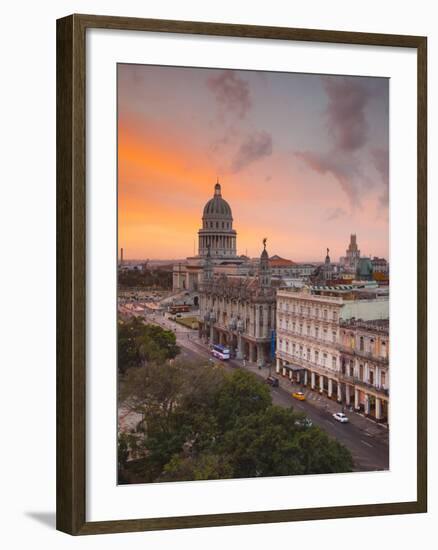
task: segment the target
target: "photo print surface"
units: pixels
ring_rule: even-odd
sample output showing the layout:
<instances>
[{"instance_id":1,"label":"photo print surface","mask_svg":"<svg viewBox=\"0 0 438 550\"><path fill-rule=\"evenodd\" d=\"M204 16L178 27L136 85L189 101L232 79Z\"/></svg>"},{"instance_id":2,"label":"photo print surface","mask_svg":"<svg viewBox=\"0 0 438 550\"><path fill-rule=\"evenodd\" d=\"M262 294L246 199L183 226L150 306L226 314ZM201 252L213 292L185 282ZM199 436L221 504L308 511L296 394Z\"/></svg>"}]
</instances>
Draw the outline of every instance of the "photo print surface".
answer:
<instances>
[{"instance_id":1,"label":"photo print surface","mask_svg":"<svg viewBox=\"0 0 438 550\"><path fill-rule=\"evenodd\" d=\"M389 322L389 80L384 78L162 66L119 64L117 68L118 256L118 484L127 484L248 478L385 470L389 469L390 351Z\"/></svg>"}]
</instances>

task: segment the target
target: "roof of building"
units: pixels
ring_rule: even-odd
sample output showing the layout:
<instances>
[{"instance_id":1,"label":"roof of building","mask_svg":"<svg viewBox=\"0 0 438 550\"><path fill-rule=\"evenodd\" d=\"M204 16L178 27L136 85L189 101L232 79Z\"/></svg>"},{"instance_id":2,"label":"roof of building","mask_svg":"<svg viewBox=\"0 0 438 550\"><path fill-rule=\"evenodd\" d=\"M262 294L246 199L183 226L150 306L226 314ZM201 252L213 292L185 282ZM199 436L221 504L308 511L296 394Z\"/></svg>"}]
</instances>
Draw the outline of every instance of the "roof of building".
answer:
<instances>
[{"instance_id":1,"label":"roof of building","mask_svg":"<svg viewBox=\"0 0 438 550\"><path fill-rule=\"evenodd\" d=\"M283 258L277 255L275 255L270 258L269 259L269 265L271 268L274 267L288 267L296 264L292 260L286 259Z\"/></svg>"},{"instance_id":2,"label":"roof of building","mask_svg":"<svg viewBox=\"0 0 438 550\"><path fill-rule=\"evenodd\" d=\"M204 208L203 215L204 218L209 217L215 218L232 219L232 212L228 202L223 199L221 193L221 185L217 182L214 189L214 194L213 198L209 200L206 204Z\"/></svg>"},{"instance_id":3,"label":"roof of building","mask_svg":"<svg viewBox=\"0 0 438 550\"><path fill-rule=\"evenodd\" d=\"M386 335L389 331L389 319L381 319L365 320L359 319L351 318L347 320L339 320L342 327L351 329L356 328L373 332L379 331L380 332L384 332Z\"/></svg>"}]
</instances>

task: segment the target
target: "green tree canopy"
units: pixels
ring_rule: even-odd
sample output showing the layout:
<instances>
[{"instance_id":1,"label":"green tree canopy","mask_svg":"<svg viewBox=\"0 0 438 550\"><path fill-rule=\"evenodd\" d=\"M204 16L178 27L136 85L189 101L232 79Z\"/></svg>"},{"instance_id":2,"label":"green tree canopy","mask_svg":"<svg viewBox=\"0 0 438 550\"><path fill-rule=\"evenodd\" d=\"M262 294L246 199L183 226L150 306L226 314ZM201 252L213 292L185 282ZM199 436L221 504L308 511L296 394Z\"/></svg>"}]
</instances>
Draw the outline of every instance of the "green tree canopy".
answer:
<instances>
[{"instance_id":1,"label":"green tree canopy","mask_svg":"<svg viewBox=\"0 0 438 550\"><path fill-rule=\"evenodd\" d=\"M148 362L160 363L176 357L180 350L176 343L176 337L173 331L167 330L157 325L145 324L142 319L135 317L128 321L119 321L118 326L118 366L119 372L124 373L129 369L135 367L139 367Z\"/></svg>"},{"instance_id":2,"label":"green tree canopy","mask_svg":"<svg viewBox=\"0 0 438 550\"><path fill-rule=\"evenodd\" d=\"M272 405L269 388L254 375L242 370L227 373L221 368L178 360L170 364L147 364L139 369L131 369L127 373L121 398L143 416L145 429L136 448L143 448L143 459L122 464L119 478L142 482L253 477L341 472L351 471L353 466L352 458L348 450L317 427L310 427L301 421L302 416L289 409ZM126 456L126 445L121 445L121 453Z\"/></svg>"}]
</instances>

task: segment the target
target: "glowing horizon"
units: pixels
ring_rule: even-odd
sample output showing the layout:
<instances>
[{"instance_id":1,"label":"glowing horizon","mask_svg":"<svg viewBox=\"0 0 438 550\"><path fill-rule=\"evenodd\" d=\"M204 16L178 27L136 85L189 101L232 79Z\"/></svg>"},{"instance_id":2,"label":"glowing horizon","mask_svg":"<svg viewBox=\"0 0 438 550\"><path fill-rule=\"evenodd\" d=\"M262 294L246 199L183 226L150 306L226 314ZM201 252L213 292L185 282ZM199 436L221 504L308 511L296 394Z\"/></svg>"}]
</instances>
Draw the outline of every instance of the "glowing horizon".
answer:
<instances>
[{"instance_id":1,"label":"glowing horizon","mask_svg":"<svg viewBox=\"0 0 438 550\"><path fill-rule=\"evenodd\" d=\"M361 254L388 258L389 240L388 209L389 90L387 79L209 69L124 65L118 65L118 246L124 248L124 259L180 260L197 252L197 236L205 203L212 197L214 185L219 176L223 197L231 206L237 237L237 252L252 257L260 256L263 236L268 238L268 253L297 261L322 261L327 247L334 262L344 255L352 233L356 234Z\"/></svg>"}]
</instances>

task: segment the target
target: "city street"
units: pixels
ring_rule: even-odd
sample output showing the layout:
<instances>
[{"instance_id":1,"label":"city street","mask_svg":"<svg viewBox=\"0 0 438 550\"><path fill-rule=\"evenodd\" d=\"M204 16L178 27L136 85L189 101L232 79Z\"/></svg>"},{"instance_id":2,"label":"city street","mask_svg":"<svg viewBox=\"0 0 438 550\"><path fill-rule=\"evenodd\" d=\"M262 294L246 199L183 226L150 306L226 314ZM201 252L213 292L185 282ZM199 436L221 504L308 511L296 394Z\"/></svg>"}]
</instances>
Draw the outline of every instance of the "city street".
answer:
<instances>
[{"instance_id":1,"label":"city street","mask_svg":"<svg viewBox=\"0 0 438 550\"><path fill-rule=\"evenodd\" d=\"M280 406L287 407L293 406L295 411L304 413L316 425L343 444L349 449L353 457L356 471L387 470L389 466L389 452L388 429L354 412L347 412L350 422L342 425L332 417L332 413L341 411L340 405L315 391L294 384L278 375L280 386L276 388L271 388L273 403ZM156 314L149 316L148 321L157 323L163 327L175 332L182 356L194 360L202 359L207 360L212 359L208 348L200 342L196 332L174 322L161 315ZM269 373L268 368L258 369L256 365L247 363L244 367L242 361L232 360L226 362L214 361L227 370L237 368L245 368L261 378L265 380ZM298 401L290 395L295 390L305 391L306 401Z\"/></svg>"}]
</instances>

